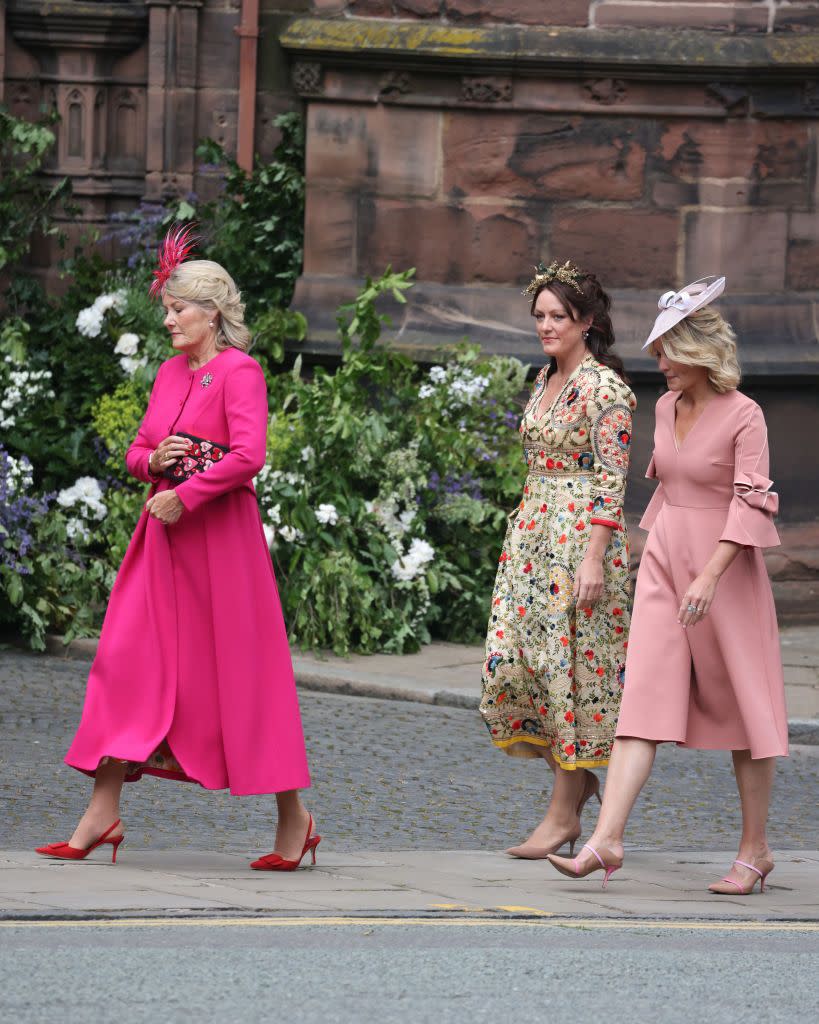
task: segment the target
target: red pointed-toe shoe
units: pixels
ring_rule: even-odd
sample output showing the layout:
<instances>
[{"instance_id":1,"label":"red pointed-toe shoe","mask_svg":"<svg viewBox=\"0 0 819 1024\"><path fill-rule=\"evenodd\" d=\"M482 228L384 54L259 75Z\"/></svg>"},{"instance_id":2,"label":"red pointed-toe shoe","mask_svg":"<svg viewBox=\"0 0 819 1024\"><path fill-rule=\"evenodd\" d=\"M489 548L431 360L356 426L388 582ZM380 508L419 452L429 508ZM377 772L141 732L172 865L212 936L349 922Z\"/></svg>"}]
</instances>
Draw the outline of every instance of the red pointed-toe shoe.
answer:
<instances>
[{"instance_id":1,"label":"red pointed-toe shoe","mask_svg":"<svg viewBox=\"0 0 819 1024\"><path fill-rule=\"evenodd\" d=\"M118 849L124 840L124 833L117 836L110 835L121 823L121 819L117 819L102 835L85 848L72 847L68 842L56 842L37 848L35 852L41 855L64 860L83 860L94 850L104 844L111 844L113 848L112 853L112 863L116 863Z\"/></svg>"},{"instance_id":2,"label":"red pointed-toe shoe","mask_svg":"<svg viewBox=\"0 0 819 1024\"><path fill-rule=\"evenodd\" d=\"M296 860L289 860L284 858L279 854L275 852L265 855L251 863L251 868L255 870L278 871L295 871L308 851L312 853L312 864L316 864L316 849L321 839L321 835L313 834L313 820L311 814L301 856Z\"/></svg>"}]
</instances>

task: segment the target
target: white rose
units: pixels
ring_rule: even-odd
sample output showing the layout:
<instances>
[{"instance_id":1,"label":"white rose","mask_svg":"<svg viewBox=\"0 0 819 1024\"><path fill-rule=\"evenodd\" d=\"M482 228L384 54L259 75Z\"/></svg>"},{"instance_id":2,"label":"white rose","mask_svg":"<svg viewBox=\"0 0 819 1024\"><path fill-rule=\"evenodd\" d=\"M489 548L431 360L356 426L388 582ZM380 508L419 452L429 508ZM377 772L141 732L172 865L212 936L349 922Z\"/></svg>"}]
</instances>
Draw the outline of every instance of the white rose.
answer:
<instances>
[{"instance_id":1,"label":"white rose","mask_svg":"<svg viewBox=\"0 0 819 1024\"><path fill-rule=\"evenodd\" d=\"M320 504L315 512L316 518L320 524L324 524L335 525L338 520L338 513L336 507L332 504Z\"/></svg>"},{"instance_id":2,"label":"white rose","mask_svg":"<svg viewBox=\"0 0 819 1024\"><path fill-rule=\"evenodd\" d=\"M114 354L125 356L134 356L138 350L140 340L137 334L130 332L126 332L121 335L116 344L114 350Z\"/></svg>"},{"instance_id":3,"label":"white rose","mask_svg":"<svg viewBox=\"0 0 819 1024\"><path fill-rule=\"evenodd\" d=\"M77 540L86 544L90 539L90 534L85 523L80 519L76 518L72 518L67 521L66 528L67 535L70 540Z\"/></svg>"},{"instance_id":4,"label":"white rose","mask_svg":"<svg viewBox=\"0 0 819 1024\"><path fill-rule=\"evenodd\" d=\"M119 361L120 365L124 372L131 376L140 368L144 367L147 363L147 357L135 358L128 356L122 356Z\"/></svg>"},{"instance_id":5,"label":"white rose","mask_svg":"<svg viewBox=\"0 0 819 1024\"><path fill-rule=\"evenodd\" d=\"M82 310L78 314L76 320L76 327L81 334L87 337L98 337L102 329L103 317L102 312L92 306Z\"/></svg>"},{"instance_id":6,"label":"white rose","mask_svg":"<svg viewBox=\"0 0 819 1024\"><path fill-rule=\"evenodd\" d=\"M279 529L279 534L287 543L291 543L299 541L303 538L303 533L296 528L288 525L284 525Z\"/></svg>"}]
</instances>

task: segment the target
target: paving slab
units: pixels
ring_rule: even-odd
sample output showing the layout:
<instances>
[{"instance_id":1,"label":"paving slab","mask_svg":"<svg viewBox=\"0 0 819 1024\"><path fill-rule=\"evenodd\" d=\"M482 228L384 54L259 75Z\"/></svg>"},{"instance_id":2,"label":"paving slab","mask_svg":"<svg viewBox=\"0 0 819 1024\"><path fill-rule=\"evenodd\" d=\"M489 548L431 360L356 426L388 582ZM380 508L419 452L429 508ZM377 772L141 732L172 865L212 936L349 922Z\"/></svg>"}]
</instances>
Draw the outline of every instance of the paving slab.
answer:
<instances>
[{"instance_id":1,"label":"paving slab","mask_svg":"<svg viewBox=\"0 0 819 1024\"><path fill-rule=\"evenodd\" d=\"M348 858L330 854L316 867L285 874L251 872L240 858L202 852L193 864L190 854L178 852L134 852L125 867L88 860L80 864L60 864L20 850L2 852L4 867L0 877L0 918L112 916L128 912L160 916L188 912L206 914L244 913L321 914L513 914L578 918L819 921L819 851L778 852L776 869L766 894L709 897L706 886L725 872L734 854L724 851L682 855L631 849L622 868L603 891L599 874L578 881L560 876L545 862L521 862L491 851L399 851Z\"/></svg>"}]
</instances>

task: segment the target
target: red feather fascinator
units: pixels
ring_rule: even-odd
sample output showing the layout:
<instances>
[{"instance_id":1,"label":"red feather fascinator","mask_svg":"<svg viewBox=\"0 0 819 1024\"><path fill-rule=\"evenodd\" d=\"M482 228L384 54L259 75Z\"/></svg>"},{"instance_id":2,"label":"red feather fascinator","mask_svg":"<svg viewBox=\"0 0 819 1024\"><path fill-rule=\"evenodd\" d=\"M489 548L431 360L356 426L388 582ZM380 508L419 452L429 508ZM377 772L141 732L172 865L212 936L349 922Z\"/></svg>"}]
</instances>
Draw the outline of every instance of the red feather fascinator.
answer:
<instances>
[{"instance_id":1,"label":"red feather fascinator","mask_svg":"<svg viewBox=\"0 0 819 1024\"><path fill-rule=\"evenodd\" d=\"M154 272L154 278L149 290L149 294L152 298L160 295L169 278L176 268L185 260L192 251L197 241L195 237L191 226L180 226L169 230L158 248L158 265Z\"/></svg>"}]
</instances>

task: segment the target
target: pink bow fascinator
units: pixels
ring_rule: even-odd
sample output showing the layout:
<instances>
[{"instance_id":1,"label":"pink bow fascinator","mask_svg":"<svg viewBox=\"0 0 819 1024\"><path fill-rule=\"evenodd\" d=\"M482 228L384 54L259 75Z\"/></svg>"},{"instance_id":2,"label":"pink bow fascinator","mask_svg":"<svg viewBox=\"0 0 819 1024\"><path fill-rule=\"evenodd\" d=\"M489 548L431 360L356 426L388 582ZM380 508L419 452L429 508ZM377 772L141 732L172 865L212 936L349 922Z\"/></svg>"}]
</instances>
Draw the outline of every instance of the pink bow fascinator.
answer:
<instances>
[{"instance_id":1,"label":"pink bow fascinator","mask_svg":"<svg viewBox=\"0 0 819 1024\"><path fill-rule=\"evenodd\" d=\"M676 292L672 291L665 292L660 298L658 304L659 312L652 329L642 348L644 349L683 319L695 311L707 305L722 294L726 283L725 277L707 276L695 281Z\"/></svg>"},{"instance_id":2,"label":"pink bow fascinator","mask_svg":"<svg viewBox=\"0 0 819 1024\"><path fill-rule=\"evenodd\" d=\"M154 278L149 290L149 294L152 298L160 295L171 275L192 251L197 241L193 234L192 226L178 226L169 230L158 248L158 265L154 272Z\"/></svg>"}]
</instances>

